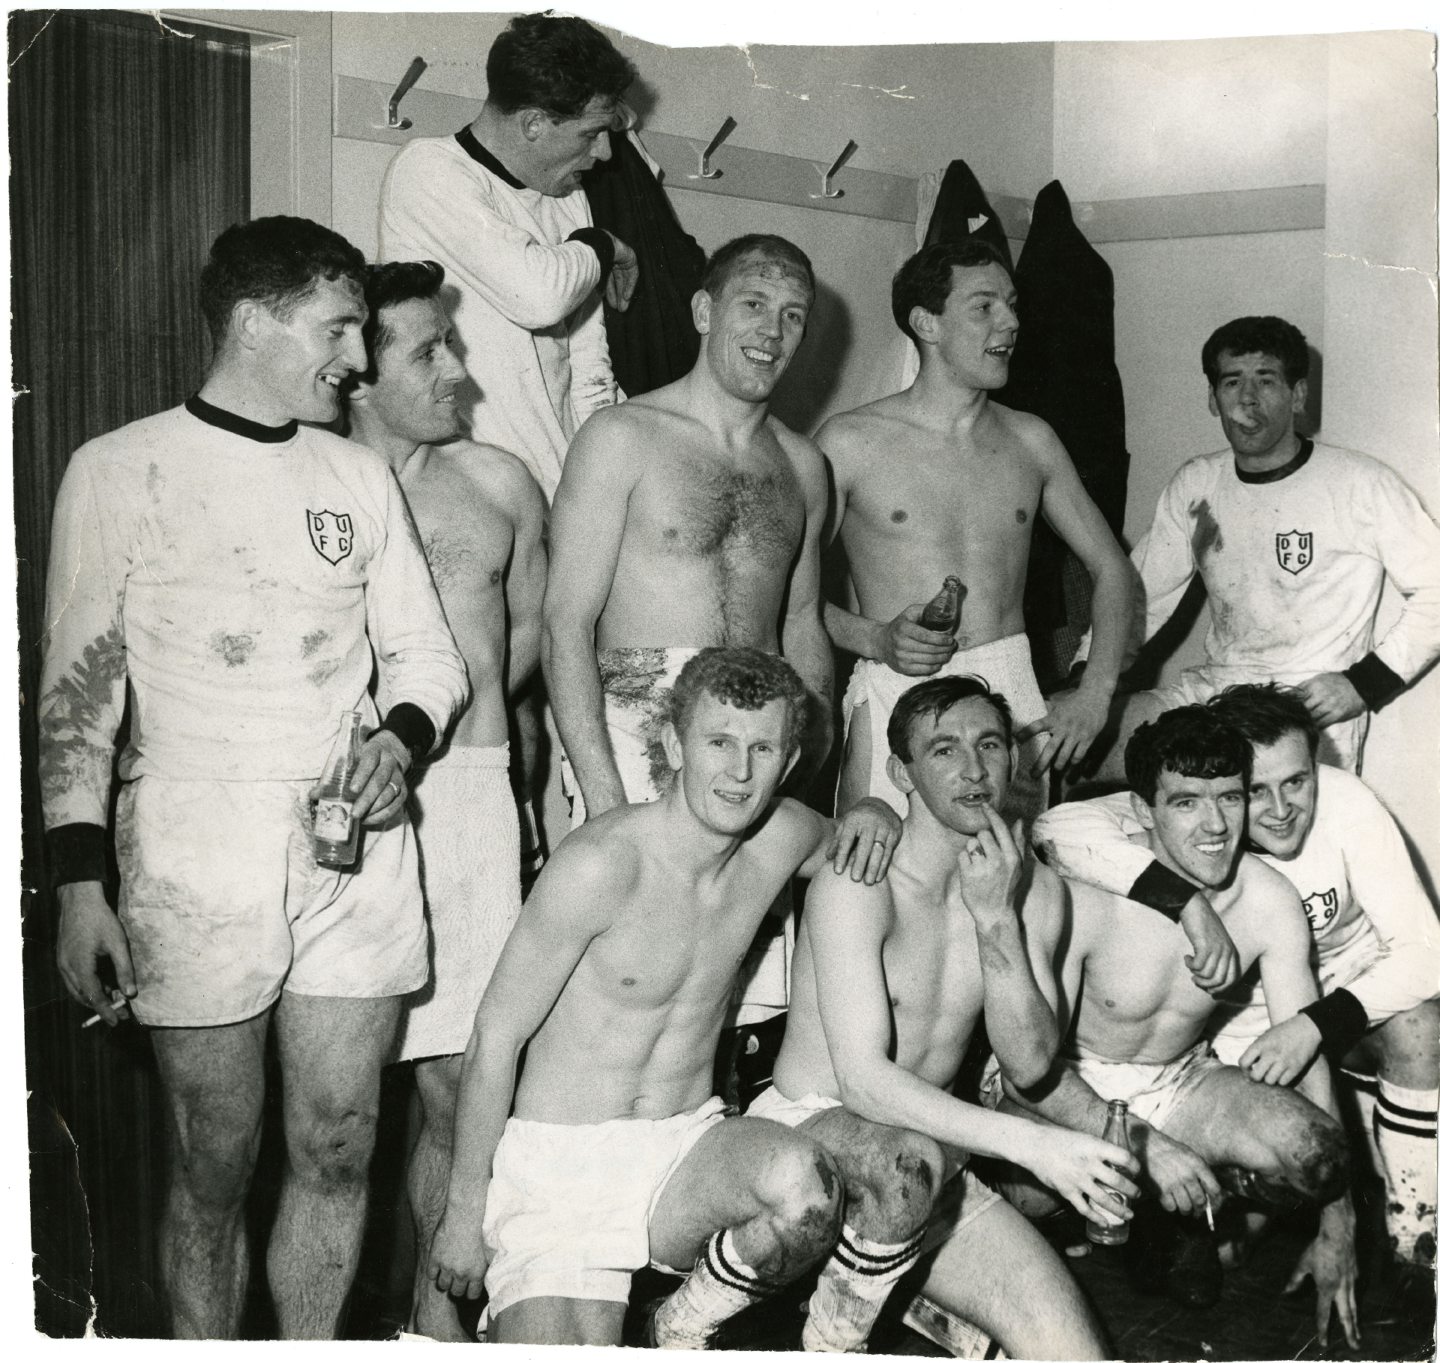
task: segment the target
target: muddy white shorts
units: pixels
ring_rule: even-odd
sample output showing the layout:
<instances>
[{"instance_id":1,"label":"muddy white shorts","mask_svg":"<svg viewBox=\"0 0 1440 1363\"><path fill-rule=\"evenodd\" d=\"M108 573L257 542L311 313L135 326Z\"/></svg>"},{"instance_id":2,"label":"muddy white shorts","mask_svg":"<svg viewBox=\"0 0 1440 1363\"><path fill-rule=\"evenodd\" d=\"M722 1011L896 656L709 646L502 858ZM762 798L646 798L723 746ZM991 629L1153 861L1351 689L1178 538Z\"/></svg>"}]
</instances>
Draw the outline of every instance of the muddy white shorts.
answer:
<instances>
[{"instance_id":1,"label":"muddy white shorts","mask_svg":"<svg viewBox=\"0 0 1440 1363\"><path fill-rule=\"evenodd\" d=\"M492 1258L486 1279L492 1318L519 1301L541 1296L627 1302L633 1273L651 1262L648 1223L671 1177L699 1138L727 1115L724 1100L714 1096L695 1111L660 1120L618 1119L596 1124L568 1125L509 1119L495 1153L482 1234Z\"/></svg>"},{"instance_id":2,"label":"muddy white shorts","mask_svg":"<svg viewBox=\"0 0 1440 1363\"><path fill-rule=\"evenodd\" d=\"M1128 1103L1130 1112L1162 1132L1167 1122L1206 1076L1225 1067L1203 1039L1170 1063L1104 1061L1089 1057L1061 1056L1061 1062L1080 1076L1104 1101L1123 1100Z\"/></svg>"},{"instance_id":3,"label":"muddy white shorts","mask_svg":"<svg viewBox=\"0 0 1440 1363\"><path fill-rule=\"evenodd\" d=\"M238 1022L261 1014L285 991L306 995L364 998L404 995L424 985L429 971L415 838L404 816L385 828L363 830L359 867L353 872L317 867L310 850L310 781L244 782L177 780L145 775L122 788L117 808L116 847L121 877L119 916L128 938L139 991L131 1010L147 1026L202 1027Z\"/></svg>"}]
</instances>

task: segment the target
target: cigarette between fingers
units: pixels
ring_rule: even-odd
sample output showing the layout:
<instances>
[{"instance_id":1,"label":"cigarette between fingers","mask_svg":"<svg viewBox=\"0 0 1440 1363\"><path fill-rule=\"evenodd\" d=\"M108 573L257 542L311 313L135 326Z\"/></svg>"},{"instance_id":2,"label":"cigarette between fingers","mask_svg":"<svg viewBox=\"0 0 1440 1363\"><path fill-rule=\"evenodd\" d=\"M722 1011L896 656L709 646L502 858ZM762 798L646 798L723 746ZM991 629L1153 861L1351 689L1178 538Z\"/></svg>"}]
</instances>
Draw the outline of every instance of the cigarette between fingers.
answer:
<instances>
[{"instance_id":1,"label":"cigarette between fingers","mask_svg":"<svg viewBox=\"0 0 1440 1363\"><path fill-rule=\"evenodd\" d=\"M1205 1195L1205 1215L1210 1233L1214 1235L1215 1229L1211 1200L1207 1191Z\"/></svg>"}]
</instances>

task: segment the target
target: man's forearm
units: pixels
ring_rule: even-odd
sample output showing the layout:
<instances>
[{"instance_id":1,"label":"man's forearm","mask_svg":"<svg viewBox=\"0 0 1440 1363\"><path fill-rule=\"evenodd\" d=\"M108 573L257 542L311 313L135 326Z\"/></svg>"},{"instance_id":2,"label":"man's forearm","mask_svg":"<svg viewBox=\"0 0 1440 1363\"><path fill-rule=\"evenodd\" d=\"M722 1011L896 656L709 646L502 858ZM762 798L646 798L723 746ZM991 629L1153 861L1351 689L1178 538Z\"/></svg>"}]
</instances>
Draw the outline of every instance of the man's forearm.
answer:
<instances>
[{"instance_id":1,"label":"man's forearm","mask_svg":"<svg viewBox=\"0 0 1440 1363\"><path fill-rule=\"evenodd\" d=\"M882 651L877 641L880 626L876 622L826 601L823 606L825 630L836 647L859 657L873 660L881 658Z\"/></svg>"},{"instance_id":2,"label":"man's forearm","mask_svg":"<svg viewBox=\"0 0 1440 1363\"><path fill-rule=\"evenodd\" d=\"M478 1025L465 1052L454 1118L453 1151L447 1196L447 1209L451 1214L467 1216L477 1222L482 1219L493 1167L493 1159L513 1104L518 1047L502 1050L480 1043Z\"/></svg>"},{"instance_id":3,"label":"man's forearm","mask_svg":"<svg viewBox=\"0 0 1440 1363\"><path fill-rule=\"evenodd\" d=\"M575 631L553 630L546 626L542 634L542 658L549 696L564 749L581 789L588 817L596 815L627 801L607 731L604 698L593 643Z\"/></svg>"},{"instance_id":4,"label":"man's forearm","mask_svg":"<svg viewBox=\"0 0 1440 1363\"><path fill-rule=\"evenodd\" d=\"M1106 1103L1080 1075L1067 1065L1056 1063L1043 1082L1022 1089L1008 1080L1004 1086L1006 1094L1020 1106L1056 1124L1097 1136L1103 1135L1108 1109Z\"/></svg>"},{"instance_id":5,"label":"man's forearm","mask_svg":"<svg viewBox=\"0 0 1440 1363\"><path fill-rule=\"evenodd\" d=\"M1002 922L983 929L977 925L977 940L984 983L984 1010L987 1033L1001 1068L1018 1086L1027 1087L1042 1080L1050 1070L1058 1050L1059 1036L1055 1015L1037 985L1017 922Z\"/></svg>"},{"instance_id":6,"label":"man's forearm","mask_svg":"<svg viewBox=\"0 0 1440 1363\"><path fill-rule=\"evenodd\" d=\"M806 760L812 771L823 763L832 741L833 657L829 640L817 610L800 617L786 619L781 641L782 654L800 677L811 695L814 710Z\"/></svg>"},{"instance_id":7,"label":"man's forearm","mask_svg":"<svg viewBox=\"0 0 1440 1363\"><path fill-rule=\"evenodd\" d=\"M1095 576L1091 611L1092 629L1090 650L1079 690L1098 694L1108 703L1113 695L1126 662L1131 640L1135 590L1131 566L1128 559L1121 558L1108 564Z\"/></svg>"}]
</instances>

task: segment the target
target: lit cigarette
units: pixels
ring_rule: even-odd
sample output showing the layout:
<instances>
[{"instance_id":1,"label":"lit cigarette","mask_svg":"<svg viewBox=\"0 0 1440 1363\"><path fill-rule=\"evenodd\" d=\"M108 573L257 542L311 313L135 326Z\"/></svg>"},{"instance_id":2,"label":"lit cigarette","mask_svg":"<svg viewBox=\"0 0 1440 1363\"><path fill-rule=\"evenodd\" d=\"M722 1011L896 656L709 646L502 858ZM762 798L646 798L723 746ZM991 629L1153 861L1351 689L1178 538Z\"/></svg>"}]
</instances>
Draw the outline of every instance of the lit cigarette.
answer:
<instances>
[{"instance_id":1,"label":"lit cigarette","mask_svg":"<svg viewBox=\"0 0 1440 1363\"><path fill-rule=\"evenodd\" d=\"M1210 1198L1207 1191L1205 1195L1205 1214L1210 1233L1215 1234L1215 1226Z\"/></svg>"},{"instance_id":2,"label":"lit cigarette","mask_svg":"<svg viewBox=\"0 0 1440 1363\"><path fill-rule=\"evenodd\" d=\"M129 1001L122 992L117 990L111 1002L111 1007L117 1010L128 1007ZM90 1028L104 1020L102 1015L97 1012L93 1014L81 1024L82 1030Z\"/></svg>"}]
</instances>

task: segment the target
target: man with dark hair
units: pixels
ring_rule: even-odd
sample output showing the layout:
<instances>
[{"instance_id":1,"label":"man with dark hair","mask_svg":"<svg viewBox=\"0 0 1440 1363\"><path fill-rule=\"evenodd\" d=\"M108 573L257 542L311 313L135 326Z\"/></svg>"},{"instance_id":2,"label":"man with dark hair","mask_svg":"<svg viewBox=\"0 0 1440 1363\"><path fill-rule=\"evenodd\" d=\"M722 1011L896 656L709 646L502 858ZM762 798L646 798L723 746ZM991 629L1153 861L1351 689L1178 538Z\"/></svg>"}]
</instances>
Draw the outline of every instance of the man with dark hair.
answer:
<instances>
[{"instance_id":1,"label":"man with dark hair","mask_svg":"<svg viewBox=\"0 0 1440 1363\"><path fill-rule=\"evenodd\" d=\"M508 701L537 669L540 614L545 579L544 500L528 470L512 453L464 440L455 396L465 370L454 350L454 332L439 298L444 270L432 261L371 266L366 289L370 369L349 395L350 435L386 459L405 493L451 628L465 660L473 695L444 749L412 782L424 893L432 943L431 984L406 1002L395 1059L412 1060L422 1115L409 1163L408 1190L417 1243L417 1270L411 1330L436 1339L466 1340L449 1296L436 1290L423 1268L444 1202L461 1058L484 987L520 909L519 830L509 778Z\"/></svg>"},{"instance_id":2,"label":"man with dark hair","mask_svg":"<svg viewBox=\"0 0 1440 1363\"><path fill-rule=\"evenodd\" d=\"M1321 1232L1302 1257L1290 1285L1313 1275L1318 1289L1317 1331L1324 1343L1333 1304L1352 1347L1356 1346L1354 1220L1346 1192L1346 1153L1326 1061L1316 1057L1291 1089L1275 1074L1256 1075L1219 1060L1202 1034L1217 1005L1183 970L1181 939L1170 924L1143 904L1071 881L1071 911L1064 925L1029 924L1052 943L1063 999L1076 1020L1068 1049L1045 1082L1025 1087L1004 1079L1001 1109L1028 1110L1065 1125L1099 1133L1111 1098L1128 1101L1135 1150L1165 1209L1185 1216L1136 1222L1149 1266L1171 1262L1167 1287L1185 1305L1211 1305L1221 1289L1216 1243L1196 1219L1221 1196L1221 1179L1230 1189L1281 1205L1321 1205ZM1251 771L1250 744L1204 706L1187 706L1165 713L1133 734L1124 753L1132 810L1141 831L1133 838L1178 882L1205 890L1237 950L1242 971L1258 970L1270 1023L1282 1025L1319 997L1309 962L1311 939L1299 897L1282 875L1240 850ZM1029 1215L1049 1210L1054 1203L1019 1179L1009 1192ZM987 1087L989 1099L998 1101L1001 1088L992 1072Z\"/></svg>"},{"instance_id":3,"label":"man with dark hair","mask_svg":"<svg viewBox=\"0 0 1440 1363\"><path fill-rule=\"evenodd\" d=\"M1171 616L1197 571L1204 582L1211 615L1203 665L1186 669L1176 683L1129 698L1120 736L1145 718L1173 705L1202 701L1231 683L1276 681L1294 687L1322 730L1320 760L1359 772L1369 713L1386 704L1440 656L1440 530L1409 486L1385 464L1358 452L1319 444L1295 429L1308 397L1308 352L1303 334L1279 317L1245 317L1219 328L1201 350L1211 413L1219 418L1229 448L1192 459L1176 472L1160 496L1150 528L1131 555L1146 588L1145 638L1153 636ZM1386 581L1404 598L1400 615L1377 642L1374 625Z\"/></svg>"},{"instance_id":4,"label":"man with dark hair","mask_svg":"<svg viewBox=\"0 0 1440 1363\"><path fill-rule=\"evenodd\" d=\"M657 798L669 775L649 760L663 696L689 657L707 645L748 645L784 655L812 693L812 720L829 715L832 656L820 615L818 544L827 501L823 461L815 446L767 414L770 397L802 339L814 294L814 274L804 252L781 238L754 235L719 248L692 303L693 320L703 339L695 367L679 381L594 415L572 445L552 510L552 563L545 603L542 656L559 730L578 790L573 792L575 823L625 802ZM762 944L737 1021L749 1025L784 1011L788 937L775 935ZM805 759L818 765L829 736L821 732Z\"/></svg>"},{"instance_id":5,"label":"man with dark hair","mask_svg":"<svg viewBox=\"0 0 1440 1363\"><path fill-rule=\"evenodd\" d=\"M997 405L989 394L1005 384L1019 327L1014 284L998 254L986 242L972 240L928 245L901 266L892 285L896 323L920 348L920 372L910 388L826 421L817 438L833 469L836 505L832 533L839 533L851 580L850 610L827 601L824 620L835 643L858 658L845 699L846 748L840 788L842 804L868 791L904 808L885 772L886 717L897 700L918 679L938 672L979 674L1011 699L1023 752L1008 813L1032 818L1046 803L1041 774L1054 763L1062 768L1081 760L1106 721L1129 630L1131 579L1125 558L1051 428L1038 418ZM1042 513L1092 575L1099 645L1078 687L1046 702L1037 688L1024 629L1023 600L1033 522ZM929 628L920 622L927 603L951 575L964 585L957 623Z\"/></svg>"},{"instance_id":6,"label":"man with dark hair","mask_svg":"<svg viewBox=\"0 0 1440 1363\"><path fill-rule=\"evenodd\" d=\"M841 1198L832 1160L808 1138L744 1116L725 1121L724 1099L712 1096L712 1057L739 961L769 906L792 875L823 875L826 861L873 879L887 868L865 862L876 826L898 835L898 823L880 802L868 802L839 825L774 792L797 758L808 696L792 668L771 653L747 649L705 649L685 665L660 740L672 781L658 802L614 808L568 836L542 872L482 999L465 1059L448 1198L430 1261L439 1288L472 1297L489 1290L492 1339L505 1343L618 1344L632 1274L647 1263L689 1276L652 1317L653 1343L699 1349L722 1321L818 1262L834 1243Z\"/></svg>"},{"instance_id":7,"label":"man with dark hair","mask_svg":"<svg viewBox=\"0 0 1440 1363\"><path fill-rule=\"evenodd\" d=\"M1025 923L1043 900L1063 913L1064 885L1044 867L1029 865L996 810L1006 793L1014 755L1008 706L978 678L946 677L923 681L900 698L889 722L890 773L909 801L904 836L887 879L870 885L822 876L812 881L797 945L792 1005L772 1087L754 1100L750 1112L801 1130L832 1153L846 1184L845 1224L810 1301L802 1342L810 1350L860 1351L891 1289L923 1259L918 1284L934 1310L958 1314L996 1339L1010 1357L1071 1359L1111 1357L1086 1301L1054 1252L1019 1214L963 1167L970 1154L1013 1158L1102 1225L1115 1225L1129 1213L1096 1210L1110 1192L1129 1198L1139 1192L1124 1171L1139 1172L1135 1160L1102 1139L985 1110L949 1092L982 1012L1002 1066L1022 1085L1044 1078L1059 1046L1050 960L1044 951L1027 952Z\"/></svg>"},{"instance_id":8,"label":"man with dark hair","mask_svg":"<svg viewBox=\"0 0 1440 1363\"><path fill-rule=\"evenodd\" d=\"M467 696L464 664L453 643L398 485L381 458L310 424L335 420L345 379L364 368L364 260L343 238L309 221L272 217L229 229L216 240L202 278L203 305L217 333L213 365L197 397L84 445L71 459L57 498L47 592L48 633L40 702L42 795L60 906L59 965L69 991L113 1026L128 1009L150 1032L176 1138L161 1234L161 1264L177 1337L235 1337L249 1274L244 1205L261 1135L267 1034L273 1017L284 1087L287 1158L267 1267L282 1337L334 1337L359 1255L381 1068L393 1041L402 996L423 985L429 971L415 845L405 814L405 773L436 746ZM351 870L326 869L312 855L310 799L343 713L356 709L372 727L353 775L353 817L366 826L362 860ZM102 894L112 752L128 694L132 716L115 824L121 887L118 919ZM383 724L367 688L377 665L383 678Z\"/></svg>"},{"instance_id":9,"label":"man with dark hair","mask_svg":"<svg viewBox=\"0 0 1440 1363\"><path fill-rule=\"evenodd\" d=\"M535 14L516 17L496 39L487 58L487 98L475 120L452 138L411 138L385 172L378 220L382 260L434 259L443 265L457 296L450 310L475 385L464 390L472 440L511 451L525 462L548 498L553 496L569 442L589 413L617 400L602 323L601 294L618 310L626 307L638 275L634 252L610 233L594 226L579 174L608 157L620 102L636 71L603 34L582 19Z\"/></svg>"},{"instance_id":10,"label":"man with dark hair","mask_svg":"<svg viewBox=\"0 0 1440 1363\"><path fill-rule=\"evenodd\" d=\"M1247 830L1251 851L1290 880L1302 898L1315 942L1322 999L1271 1029L1260 982L1250 979L1224 996L1208 1028L1216 1054L1258 1079L1288 1083L1320 1046L1334 1060L1379 1076L1354 1081L1365 1128L1372 1133L1387 1186L1386 1217L1393 1247L1401 1261L1434 1265L1437 1077L1440 1072L1440 926L1393 818L1360 778L1314 759L1320 734L1299 693L1270 684L1230 686L1207 705L1245 738L1253 749ZM1131 898L1171 917L1191 894L1205 894L1169 872L1130 839L1139 829L1123 795L1055 807L1035 824L1035 842L1053 869Z\"/></svg>"}]
</instances>

